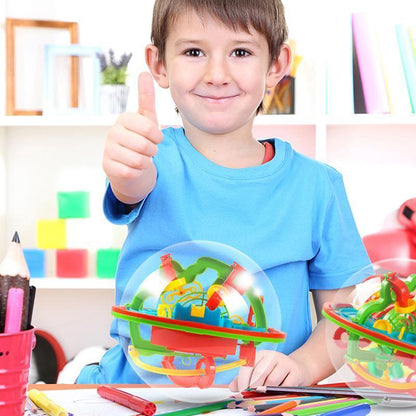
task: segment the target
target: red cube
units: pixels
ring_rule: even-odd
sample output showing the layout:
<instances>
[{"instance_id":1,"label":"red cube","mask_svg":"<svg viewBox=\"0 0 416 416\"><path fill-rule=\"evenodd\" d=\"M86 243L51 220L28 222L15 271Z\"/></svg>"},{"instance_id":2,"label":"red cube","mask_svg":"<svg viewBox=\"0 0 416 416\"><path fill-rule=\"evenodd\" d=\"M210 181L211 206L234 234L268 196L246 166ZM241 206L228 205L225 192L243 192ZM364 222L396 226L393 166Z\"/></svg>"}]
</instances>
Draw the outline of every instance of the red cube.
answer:
<instances>
[{"instance_id":1,"label":"red cube","mask_svg":"<svg viewBox=\"0 0 416 416\"><path fill-rule=\"evenodd\" d=\"M88 274L88 249L61 249L56 251L56 273L57 277L77 278L86 277Z\"/></svg>"}]
</instances>

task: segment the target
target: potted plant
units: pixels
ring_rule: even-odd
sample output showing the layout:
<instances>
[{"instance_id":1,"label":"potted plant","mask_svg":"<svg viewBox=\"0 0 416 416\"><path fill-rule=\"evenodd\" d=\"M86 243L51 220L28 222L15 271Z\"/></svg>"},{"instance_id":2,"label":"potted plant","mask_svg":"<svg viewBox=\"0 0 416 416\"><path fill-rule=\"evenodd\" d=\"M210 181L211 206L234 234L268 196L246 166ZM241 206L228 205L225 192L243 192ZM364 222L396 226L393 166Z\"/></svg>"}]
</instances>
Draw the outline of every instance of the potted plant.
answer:
<instances>
[{"instance_id":1,"label":"potted plant","mask_svg":"<svg viewBox=\"0 0 416 416\"><path fill-rule=\"evenodd\" d=\"M97 54L100 64L102 90L101 88L101 110L102 114L118 114L125 111L127 103L129 88L126 84L127 72L127 67L132 55L132 54L123 53L120 58L116 58L113 50L109 49L108 54L102 53Z\"/></svg>"}]
</instances>

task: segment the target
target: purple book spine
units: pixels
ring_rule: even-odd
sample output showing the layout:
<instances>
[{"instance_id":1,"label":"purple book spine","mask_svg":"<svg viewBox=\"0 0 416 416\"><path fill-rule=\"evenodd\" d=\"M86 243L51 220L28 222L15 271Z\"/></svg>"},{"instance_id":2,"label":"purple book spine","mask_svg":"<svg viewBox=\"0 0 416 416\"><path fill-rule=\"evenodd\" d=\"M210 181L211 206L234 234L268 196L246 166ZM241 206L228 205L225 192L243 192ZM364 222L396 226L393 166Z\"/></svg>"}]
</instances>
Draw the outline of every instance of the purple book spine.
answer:
<instances>
[{"instance_id":1,"label":"purple book spine","mask_svg":"<svg viewBox=\"0 0 416 416\"><path fill-rule=\"evenodd\" d=\"M376 33L371 22L370 16L366 13L352 13L352 23L353 37L355 45L364 98L366 110L367 113L389 113L389 106L386 86L383 74L382 63L377 40Z\"/></svg>"}]
</instances>

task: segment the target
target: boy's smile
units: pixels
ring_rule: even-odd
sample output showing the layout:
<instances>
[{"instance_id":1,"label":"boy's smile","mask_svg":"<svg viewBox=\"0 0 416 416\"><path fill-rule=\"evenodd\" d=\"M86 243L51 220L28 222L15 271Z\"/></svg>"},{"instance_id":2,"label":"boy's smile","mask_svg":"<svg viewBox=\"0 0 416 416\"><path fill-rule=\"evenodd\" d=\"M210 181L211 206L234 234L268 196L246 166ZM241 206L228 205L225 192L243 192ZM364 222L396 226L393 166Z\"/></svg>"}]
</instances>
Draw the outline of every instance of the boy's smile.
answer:
<instances>
[{"instance_id":1,"label":"boy's smile","mask_svg":"<svg viewBox=\"0 0 416 416\"><path fill-rule=\"evenodd\" d=\"M161 69L161 77L157 80L162 87L170 87L173 99L181 114L186 132L195 129L200 133L220 135L238 132L251 138L252 123L264 95L265 88L276 84L276 79L271 74L275 66L271 66L268 46L265 36L253 30L249 33L241 29L234 30L208 15L204 15L202 19L193 10L179 16L169 29L169 34L167 38L165 59Z\"/></svg>"}]
</instances>

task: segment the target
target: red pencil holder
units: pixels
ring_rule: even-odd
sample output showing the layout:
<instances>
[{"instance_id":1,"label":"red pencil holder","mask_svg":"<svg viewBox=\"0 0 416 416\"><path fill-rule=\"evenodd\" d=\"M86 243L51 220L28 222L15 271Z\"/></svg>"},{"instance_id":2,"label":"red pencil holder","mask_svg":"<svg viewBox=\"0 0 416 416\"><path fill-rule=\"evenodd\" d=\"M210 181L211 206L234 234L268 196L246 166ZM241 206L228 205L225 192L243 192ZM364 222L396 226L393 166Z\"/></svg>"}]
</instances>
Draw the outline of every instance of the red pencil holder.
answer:
<instances>
[{"instance_id":1,"label":"red pencil holder","mask_svg":"<svg viewBox=\"0 0 416 416\"><path fill-rule=\"evenodd\" d=\"M32 350L35 345L35 329L33 328L16 333L4 333L0 334L0 416L23 416L24 414L31 355Z\"/></svg>"}]
</instances>

